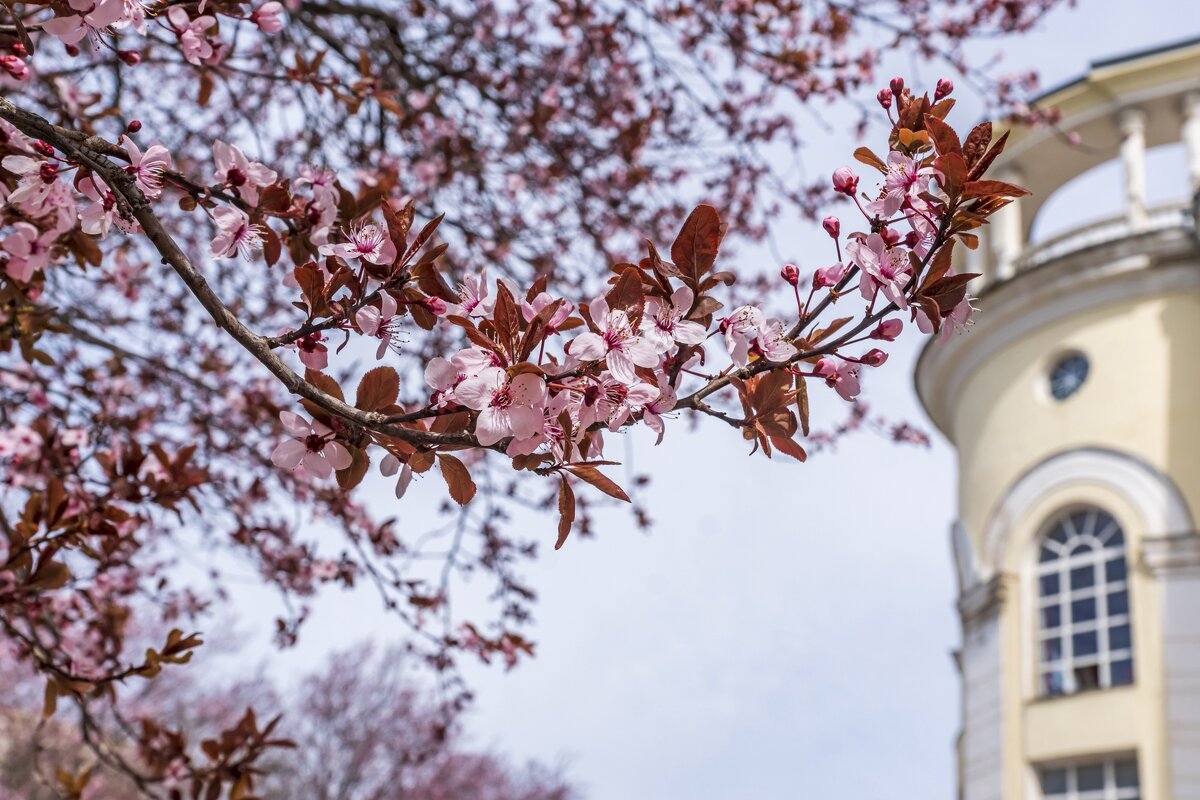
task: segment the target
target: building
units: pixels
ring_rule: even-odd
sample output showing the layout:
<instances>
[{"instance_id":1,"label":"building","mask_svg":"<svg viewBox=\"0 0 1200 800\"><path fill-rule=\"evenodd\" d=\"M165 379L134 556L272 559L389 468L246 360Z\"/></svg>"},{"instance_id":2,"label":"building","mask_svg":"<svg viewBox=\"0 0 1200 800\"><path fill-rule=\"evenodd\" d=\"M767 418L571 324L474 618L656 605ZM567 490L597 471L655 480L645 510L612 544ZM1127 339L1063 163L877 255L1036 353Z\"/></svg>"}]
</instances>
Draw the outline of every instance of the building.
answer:
<instances>
[{"instance_id":1,"label":"building","mask_svg":"<svg viewBox=\"0 0 1200 800\"><path fill-rule=\"evenodd\" d=\"M977 323L969 333L924 349L916 373L917 390L933 421L955 446L958 457L958 519L951 534L960 588L962 725L958 744L960 800L1200 800L1200 372L1200 240L1190 199L1163 207L1146 207L1146 150L1183 141L1191 190L1200 190L1200 40L1093 64L1085 76L1046 95L1038 102L1062 111L1058 128L1015 129L995 172L1034 193L998 213L967 268L980 273ZM1048 198L1073 178L1114 159L1123 167L1124 213L1031 244L1030 230Z\"/></svg>"}]
</instances>

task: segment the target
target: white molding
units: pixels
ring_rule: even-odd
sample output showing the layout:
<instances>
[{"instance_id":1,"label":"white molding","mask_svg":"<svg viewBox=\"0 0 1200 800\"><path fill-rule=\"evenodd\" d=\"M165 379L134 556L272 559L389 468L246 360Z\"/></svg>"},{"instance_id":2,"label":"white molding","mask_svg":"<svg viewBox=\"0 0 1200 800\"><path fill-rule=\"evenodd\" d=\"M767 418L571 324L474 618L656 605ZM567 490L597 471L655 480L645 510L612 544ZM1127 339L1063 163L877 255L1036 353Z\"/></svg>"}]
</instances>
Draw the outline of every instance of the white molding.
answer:
<instances>
[{"instance_id":1,"label":"white molding","mask_svg":"<svg viewBox=\"0 0 1200 800\"><path fill-rule=\"evenodd\" d=\"M1006 492L990 515L982 549L981 578L988 578L1003 571L1014 528L1041 499L1065 486L1076 485L1102 486L1125 498L1140 514L1144 533L1152 536L1189 534L1195 530L1191 513L1184 498L1170 478L1152 466L1131 455L1110 449L1089 447L1071 450L1050 456L1023 474Z\"/></svg>"},{"instance_id":2,"label":"white molding","mask_svg":"<svg viewBox=\"0 0 1200 800\"><path fill-rule=\"evenodd\" d=\"M993 356L1036 331L1060 320L1106 306L1132 302L1146 297L1200 290L1200 264L1195 257L1153 268L1153 257L1145 254L1150 240L1157 241L1166 234L1177 240L1169 248L1186 254L1194 248L1187 233L1180 228L1125 238L1102 248L1110 257L1087 251L1080 260L1067 256L994 287L984 295L975 323L966 333L955 336L944 343L930 342L925 346L919 358L915 375L916 390L932 420L953 443L956 438L951 422L951 410L956 407L966 381ZM1133 246L1128 254L1120 252Z\"/></svg>"}]
</instances>

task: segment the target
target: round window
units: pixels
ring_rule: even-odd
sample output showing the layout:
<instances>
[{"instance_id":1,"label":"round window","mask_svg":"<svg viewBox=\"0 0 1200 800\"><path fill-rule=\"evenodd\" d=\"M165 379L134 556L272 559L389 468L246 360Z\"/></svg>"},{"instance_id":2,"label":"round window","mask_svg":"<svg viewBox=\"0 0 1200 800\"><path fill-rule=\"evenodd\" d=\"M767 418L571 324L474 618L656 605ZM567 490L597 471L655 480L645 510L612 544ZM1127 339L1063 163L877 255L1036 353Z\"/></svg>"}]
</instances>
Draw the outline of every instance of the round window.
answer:
<instances>
[{"instance_id":1,"label":"round window","mask_svg":"<svg viewBox=\"0 0 1200 800\"><path fill-rule=\"evenodd\" d=\"M1050 373L1050 390L1053 397L1057 400L1064 400L1077 392L1087 379L1089 370L1089 362L1084 355L1076 353L1061 358L1054 366Z\"/></svg>"}]
</instances>

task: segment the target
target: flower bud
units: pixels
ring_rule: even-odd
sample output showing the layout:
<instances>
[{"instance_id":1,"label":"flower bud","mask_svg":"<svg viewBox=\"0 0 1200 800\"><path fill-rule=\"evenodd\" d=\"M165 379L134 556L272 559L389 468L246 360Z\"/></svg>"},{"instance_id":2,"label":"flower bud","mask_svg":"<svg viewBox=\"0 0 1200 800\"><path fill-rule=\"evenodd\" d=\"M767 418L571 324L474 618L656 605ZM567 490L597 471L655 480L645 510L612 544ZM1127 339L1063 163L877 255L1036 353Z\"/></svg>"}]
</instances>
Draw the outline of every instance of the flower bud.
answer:
<instances>
[{"instance_id":1,"label":"flower bud","mask_svg":"<svg viewBox=\"0 0 1200 800\"><path fill-rule=\"evenodd\" d=\"M889 227L884 226L880 231L881 238L888 247L893 247L900 242L901 237L898 231Z\"/></svg>"},{"instance_id":2,"label":"flower bud","mask_svg":"<svg viewBox=\"0 0 1200 800\"><path fill-rule=\"evenodd\" d=\"M877 95L877 100L884 109L890 109L893 101L893 95L890 89L884 87Z\"/></svg>"},{"instance_id":3,"label":"flower bud","mask_svg":"<svg viewBox=\"0 0 1200 800\"><path fill-rule=\"evenodd\" d=\"M16 80L20 81L28 78L30 73L26 64L22 58L16 55L10 54L0 55L0 67Z\"/></svg>"},{"instance_id":4,"label":"flower bud","mask_svg":"<svg viewBox=\"0 0 1200 800\"><path fill-rule=\"evenodd\" d=\"M422 304L434 315L440 317L445 315L447 311L447 304L443 299L436 297L426 297Z\"/></svg>"},{"instance_id":5,"label":"flower bud","mask_svg":"<svg viewBox=\"0 0 1200 800\"><path fill-rule=\"evenodd\" d=\"M47 184L53 183L57 180L58 174L58 170L56 165L48 162L43 162L40 167L39 172L42 181Z\"/></svg>"},{"instance_id":6,"label":"flower bud","mask_svg":"<svg viewBox=\"0 0 1200 800\"><path fill-rule=\"evenodd\" d=\"M76 46L72 44L66 44L65 49L68 55L72 57L78 56L80 53L80 49Z\"/></svg>"},{"instance_id":7,"label":"flower bud","mask_svg":"<svg viewBox=\"0 0 1200 800\"><path fill-rule=\"evenodd\" d=\"M782 267L780 274L783 280L792 286L797 286L799 282L800 271L795 264L789 263Z\"/></svg>"},{"instance_id":8,"label":"flower bud","mask_svg":"<svg viewBox=\"0 0 1200 800\"><path fill-rule=\"evenodd\" d=\"M899 335L903 328L903 321L898 318L891 318L882 321L870 335L870 338L887 341L894 341Z\"/></svg>"},{"instance_id":9,"label":"flower bud","mask_svg":"<svg viewBox=\"0 0 1200 800\"><path fill-rule=\"evenodd\" d=\"M53 156L55 152L53 146L43 140L38 140L33 143L33 147L35 151L44 156L49 157Z\"/></svg>"},{"instance_id":10,"label":"flower bud","mask_svg":"<svg viewBox=\"0 0 1200 800\"><path fill-rule=\"evenodd\" d=\"M845 271L845 267L840 261L828 267L819 269L814 273L813 282L813 289L836 286L844 276Z\"/></svg>"},{"instance_id":11,"label":"flower bud","mask_svg":"<svg viewBox=\"0 0 1200 800\"><path fill-rule=\"evenodd\" d=\"M890 80L890 87L891 93L898 98L904 90L905 83L903 78L898 76Z\"/></svg>"},{"instance_id":12,"label":"flower bud","mask_svg":"<svg viewBox=\"0 0 1200 800\"><path fill-rule=\"evenodd\" d=\"M834 190L839 193L845 194L852 197L857 193L859 178L850 167L841 167L834 171L832 178Z\"/></svg>"},{"instance_id":13,"label":"flower bud","mask_svg":"<svg viewBox=\"0 0 1200 800\"><path fill-rule=\"evenodd\" d=\"M942 78L937 83L935 93L935 100L939 100L950 95L953 91L954 85L951 80Z\"/></svg>"},{"instance_id":14,"label":"flower bud","mask_svg":"<svg viewBox=\"0 0 1200 800\"><path fill-rule=\"evenodd\" d=\"M24 58L28 56L28 52L23 43L17 42L11 45L9 49L15 55L19 57Z\"/></svg>"},{"instance_id":15,"label":"flower bud","mask_svg":"<svg viewBox=\"0 0 1200 800\"><path fill-rule=\"evenodd\" d=\"M887 353L877 348L874 348L863 356L860 360L863 364L873 367L878 367L884 364L888 357Z\"/></svg>"},{"instance_id":16,"label":"flower bud","mask_svg":"<svg viewBox=\"0 0 1200 800\"><path fill-rule=\"evenodd\" d=\"M140 53L132 50L118 50L117 52L118 56L122 62L129 66L136 66L140 63L141 59Z\"/></svg>"},{"instance_id":17,"label":"flower bud","mask_svg":"<svg viewBox=\"0 0 1200 800\"><path fill-rule=\"evenodd\" d=\"M915 247L921 240L921 236L915 231L911 231L905 236L904 241L905 245L911 249Z\"/></svg>"},{"instance_id":18,"label":"flower bud","mask_svg":"<svg viewBox=\"0 0 1200 800\"><path fill-rule=\"evenodd\" d=\"M141 120L134 119L129 123L127 127L126 132L130 134L135 134L141 130L142 126Z\"/></svg>"},{"instance_id":19,"label":"flower bud","mask_svg":"<svg viewBox=\"0 0 1200 800\"><path fill-rule=\"evenodd\" d=\"M837 239L840 233L840 220L834 216L827 216L822 223L824 230L829 234L831 238Z\"/></svg>"}]
</instances>

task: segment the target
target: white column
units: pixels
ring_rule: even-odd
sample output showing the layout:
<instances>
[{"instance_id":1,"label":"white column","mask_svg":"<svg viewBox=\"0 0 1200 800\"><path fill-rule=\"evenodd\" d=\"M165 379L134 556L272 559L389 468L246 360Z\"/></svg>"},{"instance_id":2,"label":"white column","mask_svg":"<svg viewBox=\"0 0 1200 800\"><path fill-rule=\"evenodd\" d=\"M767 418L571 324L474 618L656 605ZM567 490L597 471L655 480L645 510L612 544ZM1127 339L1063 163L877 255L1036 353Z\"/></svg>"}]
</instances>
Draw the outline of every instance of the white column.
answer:
<instances>
[{"instance_id":1,"label":"white column","mask_svg":"<svg viewBox=\"0 0 1200 800\"><path fill-rule=\"evenodd\" d=\"M1190 191L1194 193L1200 190L1200 90L1185 94L1183 104L1183 122L1181 138L1185 146Z\"/></svg>"},{"instance_id":2,"label":"white column","mask_svg":"<svg viewBox=\"0 0 1200 800\"><path fill-rule=\"evenodd\" d=\"M1124 170L1126 203L1126 218L1133 229L1143 228L1148 220L1146 209L1145 134L1146 113L1139 109L1131 108L1121 111L1117 118L1117 125L1122 138L1120 152Z\"/></svg>"},{"instance_id":3,"label":"white column","mask_svg":"<svg viewBox=\"0 0 1200 800\"><path fill-rule=\"evenodd\" d=\"M1163 702L1167 737L1166 761L1171 785L1161 796L1185 800L1200 798L1200 761L1196 757L1200 750L1200 616L1196 613L1200 605L1200 534L1189 533L1148 538L1143 539L1143 563L1155 579L1160 591L1164 694ZM1135 672L1143 667L1135 663Z\"/></svg>"},{"instance_id":4,"label":"white column","mask_svg":"<svg viewBox=\"0 0 1200 800\"><path fill-rule=\"evenodd\" d=\"M990 222L989 241L995 273L986 276L988 282L1006 280L1015 274L1016 262L1022 251L1024 243L1024 230L1020 199L1016 199L995 213ZM996 180L1022 185L1022 177L1016 169L1011 167L998 171Z\"/></svg>"}]
</instances>

